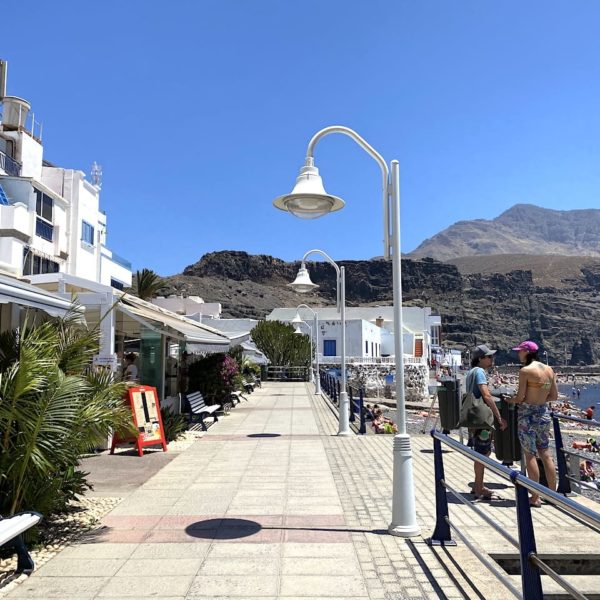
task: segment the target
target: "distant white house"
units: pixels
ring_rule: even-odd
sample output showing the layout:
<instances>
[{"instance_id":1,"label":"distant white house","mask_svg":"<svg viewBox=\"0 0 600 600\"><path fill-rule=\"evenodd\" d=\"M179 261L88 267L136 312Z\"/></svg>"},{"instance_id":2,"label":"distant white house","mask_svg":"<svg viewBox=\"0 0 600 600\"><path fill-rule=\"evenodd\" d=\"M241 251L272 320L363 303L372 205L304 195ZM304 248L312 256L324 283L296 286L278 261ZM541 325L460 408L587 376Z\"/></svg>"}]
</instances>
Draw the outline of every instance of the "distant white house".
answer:
<instances>
[{"instance_id":1,"label":"distant white house","mask_svg":"<svg viewBox=\"0 0 600 600\"><path fill-rule=\"evenodd\" d=\"M167 297L159 296L152 300L153 303L174 313L189 316L194 315L198 315L198 319L203 318L212 318L217 319L221 317L222 308L220 303L206 303L200 296L192 296L172 295Z\"/></svg>"},{"instance_id":2,"label":"distant white house","mask_svg":"<svg viewBox=\"0 0 600 600\"><path fill-rule=\"evenodd\" d=\"M101 184L99 167L94 166L91 183L81 170L58 167L45 160L40 127L29 114L30 104L22 99L3 95L0 89L0 101L2 112L0 123L0 268L18 277L54 273L63 273L120 289L130 287L132 278L130 262L118 256L106 246L107 219L99 205Z\"/></svg>"},{"instance_id":3,"label":"distant white house","mask_svg":"<svg viewBox=\"0 0 600 600\"><path fill-rule=\"evenodd\" d=\"M394 356L393 307L389 306L380 307L346 307L346 356L358 359L368 359L375 360ZM439 343L441 321L439 316L431 315L431 308L405 307L403 311L403 337L405 357L425 361L431 357L432 345ZM319 356L339 356L341 345L341 324L339 311L333 307L314 307L318 315L319 333ZM297 312L296 308L275 308L265 319L285 322L291 322ZM298 310L305 323L299 327L308 334L314 327L312 312L302 308Z\"/></svg>"}]
</instances>

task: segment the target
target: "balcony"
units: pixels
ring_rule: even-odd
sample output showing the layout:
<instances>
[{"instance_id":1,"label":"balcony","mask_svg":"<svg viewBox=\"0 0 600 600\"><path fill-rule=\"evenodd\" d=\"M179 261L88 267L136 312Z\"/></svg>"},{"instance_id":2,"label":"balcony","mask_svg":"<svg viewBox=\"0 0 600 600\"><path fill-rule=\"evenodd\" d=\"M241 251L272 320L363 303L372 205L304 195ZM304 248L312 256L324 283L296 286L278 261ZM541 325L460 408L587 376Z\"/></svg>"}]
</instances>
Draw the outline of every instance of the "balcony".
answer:
<instances>
[{"instance_id":1,"label":"balcony","mask_svg":"<svg viewBox=\"0 0 600 600\"><path fill-rule=\"evenodd\" d=\"M38 217L36 219L36 235L48 241L53 242L53 235L54 229L53 225L52 225Z\"/></svg>"},{"instance_id":2,"label":"balcony","mask_svg":"<svg viewBox=\"0 0 600 600\"><path fill-rule=\"evenodd\" d=\"M20 176L21 170L21 164L0 150L0 169L4 170L9 176Z\"/></svg>"},{"instance_id":3,"label":"balcony","mask_svg":"<svg viewBox=\"0 0 600 600\"><path fill-rule=\"evenodd\" d=\"M132 265L132 263L126 259L120 256L114 252L111 252L112 256L111 255L111 260L115 263L131 271Z\"/></svg>"}]
</instances>

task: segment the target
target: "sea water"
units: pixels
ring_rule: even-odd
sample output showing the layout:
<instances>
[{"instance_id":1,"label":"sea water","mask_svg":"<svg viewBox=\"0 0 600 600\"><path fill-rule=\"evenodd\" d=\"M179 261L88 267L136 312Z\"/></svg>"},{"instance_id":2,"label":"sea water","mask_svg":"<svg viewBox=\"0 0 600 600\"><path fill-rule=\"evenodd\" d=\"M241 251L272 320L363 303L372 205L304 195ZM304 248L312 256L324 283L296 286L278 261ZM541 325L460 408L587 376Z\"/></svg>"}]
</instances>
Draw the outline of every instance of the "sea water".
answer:
<instances>
[{"instance_id":1,"label":"sea water","mask_svg":"<svg viewBox=\"0 0 600 600\"><path fill-rule=\"evenodd\" d=\"M571 402L580 408L585 409L591 406L595 406L598 413L600 413L600 383L584 383L573 386L573 382L566 384L558 384L558 388L559 392L565 395L569 400ZM573 387L581 391L579 398L573 394Z\"/></svg>"}]
</instances>

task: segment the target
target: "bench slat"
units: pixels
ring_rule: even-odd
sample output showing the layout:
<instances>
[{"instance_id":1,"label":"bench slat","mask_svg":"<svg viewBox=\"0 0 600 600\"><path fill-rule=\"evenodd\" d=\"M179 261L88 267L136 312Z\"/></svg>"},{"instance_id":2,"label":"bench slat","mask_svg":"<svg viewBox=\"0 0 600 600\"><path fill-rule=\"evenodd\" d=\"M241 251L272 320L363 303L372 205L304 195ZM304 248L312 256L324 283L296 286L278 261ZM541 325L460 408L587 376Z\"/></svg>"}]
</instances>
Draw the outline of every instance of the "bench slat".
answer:
<instances>
[{"instance_id":1,"label":"bench slat","mask_svg":"<svg viewBox=\"0 0 600 600\"><path fill-rule=\"evenodd\" d=\"M31 527L37 524L41 520L41 516L36 514L28 513L0 519L0 545L4 544L24 532Z\"/></svg>"}]
</instances>

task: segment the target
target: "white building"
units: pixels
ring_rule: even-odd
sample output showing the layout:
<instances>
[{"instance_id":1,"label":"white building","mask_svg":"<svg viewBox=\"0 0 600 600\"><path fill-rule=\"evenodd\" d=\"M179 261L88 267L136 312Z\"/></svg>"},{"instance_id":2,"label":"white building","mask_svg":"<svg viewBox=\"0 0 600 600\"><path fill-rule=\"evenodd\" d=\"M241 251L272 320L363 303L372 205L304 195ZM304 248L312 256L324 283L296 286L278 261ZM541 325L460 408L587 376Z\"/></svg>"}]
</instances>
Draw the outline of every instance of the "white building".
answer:
<instances>
[{"instance_id":1,"label":"white building","mask_svg":"<svg viewBox=\"0 0 600 600\"><path fill-rule=\"evenodd\" d=\"M197 315L198 319L210 318L219 319L221 316L222 308L220 303L206 303L200 296L180 296L172 295L167 297L159 296L152 299L153 303L159 306L177 314L190 316Z\"/></svg>"},{"instance_id":2,"label":"white building","mask_svg":"<svg viewBox=\"0 0 600 600\"><path fill-rule=\"evenodd\" d=\"M376 360L394 356L394 335L393 306L381 306L379 307L346 307L346 356L359 360ZM406 359L424 362L431 357L432 345L439 340L441 321L439 316L431 315L431 308L403 307L403 331L404 353ZM339 356L341 345L341 324L339 312L333 307L314 307L318 315L319 329L319 356ZM276 308L265 319L291 322L298 311L294 308ZM307 325L301 325L302 330L309 334L309 327L313 328L313 316L310 311L302 308L298 312Z\"/></svg>"},{"instance_id":3,"label":"white building","mask_svg":"<svg viewBox=\"0 0 600 600\"><path fill-rule=\"evenodd\" d=\"M2 109L0 124L0 269L20 277L59 272L122 289L131 285L131 264L106 248L106 216L99 207L100 183L98 172L93 183L89 182L82 171L57 167L45 160L40 128L36 128L37 122L29 116L30 104L24 100L4 95L1 83L4 64L0 64L0 98Z\"/></svg>"}]
</instances>

